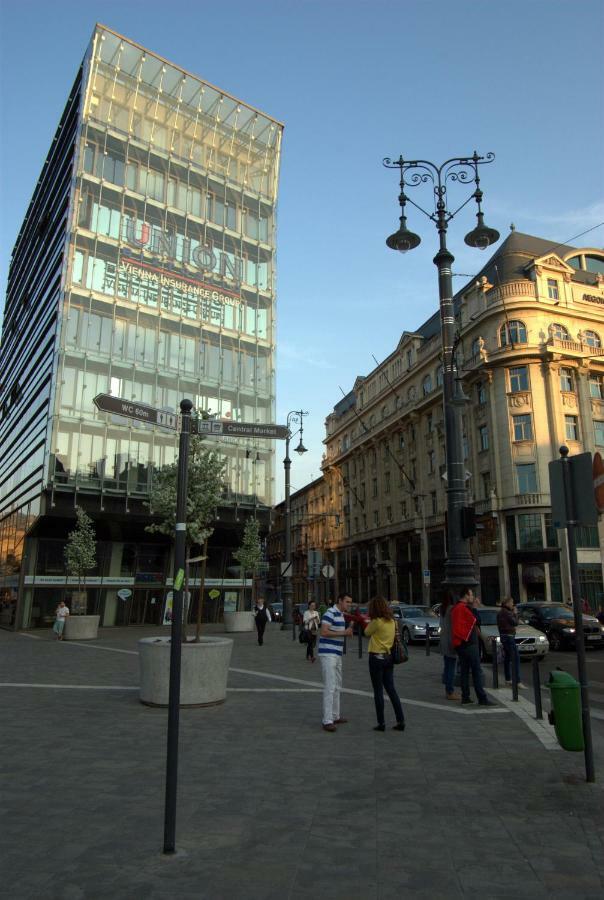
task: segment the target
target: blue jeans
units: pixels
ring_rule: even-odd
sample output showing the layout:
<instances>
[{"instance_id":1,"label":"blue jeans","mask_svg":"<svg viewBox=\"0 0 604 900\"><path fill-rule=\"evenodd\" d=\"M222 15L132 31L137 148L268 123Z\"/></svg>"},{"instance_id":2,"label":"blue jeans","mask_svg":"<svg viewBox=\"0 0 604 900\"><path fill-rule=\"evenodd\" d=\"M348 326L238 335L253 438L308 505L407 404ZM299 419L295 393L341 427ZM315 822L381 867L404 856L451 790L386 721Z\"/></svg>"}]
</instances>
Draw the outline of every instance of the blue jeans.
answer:
<instances>
[{"instance_id":1,"label":"blue jeans","mask_svg":"<svg viewBox=\"0 0 604 900\"><path fill-rule=\"evenodd\" d=\"M375 654L369 654L369 670L374 693L374 700L378 725L385 725L384 708L384 698L383 693L385 689L392 704L397 723L404 723L404 716L400 699L395 688L393 675L394 667L389 657L382 658Z\"/></svg>"},{"instance_id":2,"label":"blue jeans","mask_svg":"<svg viewBox=\"0 0 604 900\"><path fill-rule=\"evenodd\" d=\"M502 634L500 638L504 656L504 676L506 681L512 681L512 665L516 675L516 680L520 682L520 656L514 635Z\"/></svg>"},{"instance_id":3,"label":"blue jeans","mask_svg":"<svg viewBox=\"0 0 604 900\"><path fill-rule=\"evenodd\" d=\"M475 644L468 644L457 648L458 657L460 662L462 700L470 700L469 676L471 671L474 688L480 704L489 701L484 689L478 646Z\"/></svg>"},{"instance_id":4,"label":"blue jeans","mask_svg":"<svg viewBox=\"0 0 604 900\"><path fill-rule=\"evenodd\" d=\"M444 655L444 662L443 675L442 679L445 686L446 693L450 694L454 693L455 671L458 658Z\"/></svg>"}]
</instances>

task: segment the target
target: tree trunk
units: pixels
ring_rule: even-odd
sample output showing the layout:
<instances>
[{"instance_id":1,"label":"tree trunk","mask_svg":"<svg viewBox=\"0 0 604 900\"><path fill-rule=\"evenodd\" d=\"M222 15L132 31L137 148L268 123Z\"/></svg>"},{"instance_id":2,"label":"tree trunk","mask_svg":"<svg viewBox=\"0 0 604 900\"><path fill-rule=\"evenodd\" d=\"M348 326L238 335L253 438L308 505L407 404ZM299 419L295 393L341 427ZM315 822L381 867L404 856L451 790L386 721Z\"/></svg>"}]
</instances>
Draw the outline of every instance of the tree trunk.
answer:
<instances>
[{"instance_id":1,"label":"tree trunk","mask_svg":"<svg viewBox=\"0 0 604 900\"><path fill-rule=\"evenodd\" d=\"M195 642L199 643L200 641L202 615L202 611L204 591L206 571L208 544L208 539L206 538L203 545L203 553L204 559L202 560L199 595L196 626Z\"/></svg>"}]
</instances>

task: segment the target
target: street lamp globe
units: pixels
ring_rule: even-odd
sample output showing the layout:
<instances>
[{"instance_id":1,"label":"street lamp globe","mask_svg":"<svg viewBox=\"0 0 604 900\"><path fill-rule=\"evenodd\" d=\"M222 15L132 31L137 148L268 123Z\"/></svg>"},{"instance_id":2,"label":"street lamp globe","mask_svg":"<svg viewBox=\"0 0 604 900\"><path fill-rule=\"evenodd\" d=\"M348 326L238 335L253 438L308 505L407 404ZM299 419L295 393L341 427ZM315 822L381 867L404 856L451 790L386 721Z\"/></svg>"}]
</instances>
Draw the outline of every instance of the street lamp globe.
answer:
<instances>
[{"instance_id":1,"label":"street lamp globe","mask_svg":"<svg viewBox=\"0 0 604 900\"><path fill-rule=\"evenodd\" d=\"M500 236L498 231L489 227L484 224L484 217L482 212L477 213L478 222L477 227L467 234L464 239L465 243L471 247L483 250L499 240Z\"/></svg>"},{"instance_id":2,"label":"street lamp globe","mask_svg":"<svg viewBox=\"0 0 604 900\"><path fill-rule=\"evenodd\" d=\"M417 247L421 242L421 238L416 234L409 230L406 225L406 218L403 214L400 219L400 226L398 230L387 238L386 243L389 248L404 253Z\"/></svg>"},{"instance_id":3,"label":"street lamp globe","mask_svg":"<svg viewBox=\"0 0 604 900\"><path fill-rule=\"evenodd\" d=\"M301 437L298 445L295 449L295 453L296 452L300 455L304 454L307 450L307 449L303 444L302 438Z\"/></svg>"}]
</instances>

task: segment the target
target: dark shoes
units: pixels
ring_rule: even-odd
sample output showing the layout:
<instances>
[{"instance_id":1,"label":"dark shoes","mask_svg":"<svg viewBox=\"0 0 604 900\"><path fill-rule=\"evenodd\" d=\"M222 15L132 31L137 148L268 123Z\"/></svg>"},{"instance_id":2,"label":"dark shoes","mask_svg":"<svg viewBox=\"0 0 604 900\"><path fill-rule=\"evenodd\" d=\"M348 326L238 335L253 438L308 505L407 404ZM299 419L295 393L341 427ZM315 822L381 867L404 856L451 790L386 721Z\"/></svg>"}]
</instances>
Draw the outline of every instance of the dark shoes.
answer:
<instances>
[{"instance_id":1,"label":"dark shoes","mask_svg":"<svg viewBox=\"0 0 604 900\"><path fill-rule=\"evenodd\" d=\"M404 722L399 722L393 726L393 730L402 731L406 730L405 729L405 722L403 721Z\"/></svg>"},{"instance_id":2,"label":"dark shoes","mask_svg":"<svg viewBox=\"0 0 604 900\"><path fill-rule=\"evenodd\" d=\"M334 719L334 724L337 725L339 725L347 723L349 721L345 718L341 717L335 720Z\"/></svg>"},{"instance_id":3,"label":"dark shoes","mask_svg":"<svg viewBox=\"0 0 604 900\"><path fill-rule=\"evenodd\" d=\"M483 701L479 701L479 705L483 706L494 707L497 705L497 704L488 699Z\"/></svg>"},{"instance_id":4,"label":"dark shoes","mask_svg":"<svg viewBox=\"0 0 604 900\"><path fill-rule=\"evenodd\" d=\"M385 730L385 724L379 724L376 726L374 726L373 730L379 732L384 732Z\"/></svg>"},{"instance_id":5,"label":"dark shoes","mask_svg":"<svg viewBox=\"0 0 604 900\"><path fill-rule=\"evenodd\" d=\"M468 699L462 699L461 702L462 705L469 704L473 704L475 701L470 698L466 698Z\"/></svg>"},{"instance_id":6,"label":"dark shoes","mask_svg":"<svg viewBox=\"0 0 604 900\"><path fill-rule=\"evenodd\" d=\"M323 724L322 727L324 731L331 732L336 732L337 730L335 724L331 723L327 724Z\"/></svg>"}]
</instances>

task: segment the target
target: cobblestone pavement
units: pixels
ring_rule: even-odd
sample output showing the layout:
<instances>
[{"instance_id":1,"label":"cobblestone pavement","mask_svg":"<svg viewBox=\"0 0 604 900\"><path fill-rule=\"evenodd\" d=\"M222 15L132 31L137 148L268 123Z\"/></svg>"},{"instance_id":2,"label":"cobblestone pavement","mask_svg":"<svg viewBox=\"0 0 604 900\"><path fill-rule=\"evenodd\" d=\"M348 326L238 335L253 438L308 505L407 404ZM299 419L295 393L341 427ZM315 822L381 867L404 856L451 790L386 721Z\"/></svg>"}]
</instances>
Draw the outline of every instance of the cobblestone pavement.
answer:
<instances>
[{"instance_id":1,"label":"cobblestone pavement","mask_svg":"<svg viewBox=\"0 0 604 900\"><path fill-rule=\"evenodd\" d=\"M139 704L136 640L164 629L103 629L92 643L54 642L49 630L18 635L0 631L2 767L2 897L73 900L81 898L251 900L318 897L368 900L394 898L601 898L604 894L604 721L593 720L597 784L585 784L583 754L562 752L553 741L551 726L534 722L529 690L513 705L509 689L491 693L498 707L481 709L446 702L440 681L441 657L414 646L409 663L396 669L396 680L406 713L407 731L376 733L366 657L359 659L353 642L345 659L342 714L350 720L331 735L320 728L320 667L304 661L304 648L272 624L261 648L251 634L235 634L227 701L222 707L181 711L176 856L162 856L167 711Z\"/></svg>"}]
</instances>

